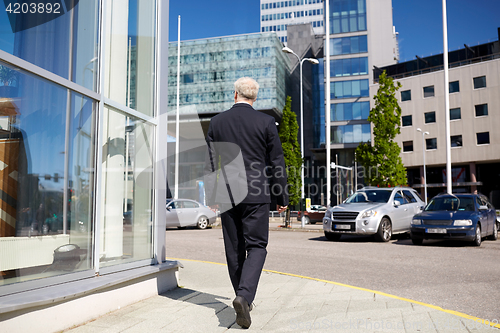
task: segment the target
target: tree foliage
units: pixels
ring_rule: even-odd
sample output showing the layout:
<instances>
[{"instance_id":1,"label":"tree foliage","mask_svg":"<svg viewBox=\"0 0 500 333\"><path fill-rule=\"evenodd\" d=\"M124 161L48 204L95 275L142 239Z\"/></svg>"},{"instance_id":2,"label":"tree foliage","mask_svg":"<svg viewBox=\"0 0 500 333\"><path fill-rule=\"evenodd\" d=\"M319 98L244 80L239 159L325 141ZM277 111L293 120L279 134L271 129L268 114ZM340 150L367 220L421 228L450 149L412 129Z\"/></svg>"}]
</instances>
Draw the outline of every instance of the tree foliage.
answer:
<instances>
[{"instance_id":1,"label":"tree foliage","mask_svg":"<svg viewBox=\"0 0 500 333\"><path fill-rule=\"evenodd\" d=\"M299 203L301 192L301 173L302 161L300 145L297 138L298 134L298 128L299 128L296 115L291 109L291 97L287 95L287 97L280 125L278 130L284 155L285 163L287 170L287 178L289 198L290 205L295 205Z\"/></svg>"},{"instance_id":2,"label":"tree foliage","mask_svg":"<svg viewBox=\"0 0 500 333\"><path fill-rule=\"evenodd\" d=\"M356 159L364 168L364 174L365 182L371 185L386 186L406 185L407 181L405 168L400 155L401 149L394 139L396 135L400 133L401 111L395 94L402 85L398 82L394 83L393 79L387 76L385 71L379 76L379 88L377 93L374 97L375 102L375 106L370 112L368 119L373 125L373 132L374 140L373 145L368 143L359 145L356 150Z\"/></svg>"}]
</instances>

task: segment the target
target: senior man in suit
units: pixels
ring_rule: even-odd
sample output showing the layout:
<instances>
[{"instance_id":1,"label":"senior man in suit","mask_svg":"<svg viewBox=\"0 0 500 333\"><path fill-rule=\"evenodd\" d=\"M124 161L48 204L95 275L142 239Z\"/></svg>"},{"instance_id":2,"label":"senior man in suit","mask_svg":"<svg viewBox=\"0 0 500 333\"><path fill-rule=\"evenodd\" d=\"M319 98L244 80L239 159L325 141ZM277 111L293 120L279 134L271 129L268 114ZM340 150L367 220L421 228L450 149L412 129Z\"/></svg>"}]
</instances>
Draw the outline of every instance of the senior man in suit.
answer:
<instances>
[{"instance_id":1,"label":"senior man in suit","mask_svg":"<svg viewBox=\"0 0 500 333\"><path fill-rule=\"evenodd\" d=\"M233 302L237 317L236 323L245 329L251 325L250 313L267 252L269 225L269 213L272 196L278 211L283 212L288 205L287 178L283 153L274 118L254 109L253 104L257 97L259 86L255 80L244 76L235 82L234 103L232 108L212 118L206 138L208 149L206 167L205 165L207 201L209 205L220 209L224 242L229 274L236 296Z\"/></svg>"}]
</instances>

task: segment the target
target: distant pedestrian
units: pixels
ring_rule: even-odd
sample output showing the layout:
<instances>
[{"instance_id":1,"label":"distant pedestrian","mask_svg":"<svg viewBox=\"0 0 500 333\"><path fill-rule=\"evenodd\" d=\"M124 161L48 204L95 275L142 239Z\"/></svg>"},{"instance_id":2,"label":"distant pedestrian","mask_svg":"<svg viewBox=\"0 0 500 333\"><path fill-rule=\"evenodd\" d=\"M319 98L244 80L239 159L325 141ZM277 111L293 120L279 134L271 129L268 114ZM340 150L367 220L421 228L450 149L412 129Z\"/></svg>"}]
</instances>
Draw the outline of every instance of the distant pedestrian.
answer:
<instances>
[{"instance_id":1,"label":"distant pedestrian","mask_svg":"<svg viewBox=\"0 0 500 333\"><path fill-rule=\"evenodd\" d=\"M233 304L237 316L236 323L245 329L251 326L250 313L267 252L271 195L277 204L276 209L281 212L285 210L288 204L288 196L286 190L287 179L282 148L274 118L254 109L253 104L257 97L259 86L255 80L245 77L237 80L234 85L235 89L234 96L235 103L232 108L212 118L206 138L208 149L206 168L206 182L207 202L211 207L220 209L227 264L231 281L236 295Z\"/></svg>"}]
</instances>

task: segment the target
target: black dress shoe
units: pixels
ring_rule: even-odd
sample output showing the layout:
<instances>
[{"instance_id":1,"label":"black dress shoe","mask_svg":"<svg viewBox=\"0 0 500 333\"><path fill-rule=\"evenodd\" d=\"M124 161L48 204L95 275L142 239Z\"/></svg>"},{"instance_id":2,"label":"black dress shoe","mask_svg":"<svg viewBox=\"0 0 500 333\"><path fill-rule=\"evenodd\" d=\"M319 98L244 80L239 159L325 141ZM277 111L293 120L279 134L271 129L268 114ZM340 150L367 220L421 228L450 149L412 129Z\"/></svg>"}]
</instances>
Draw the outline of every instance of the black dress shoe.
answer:
<instances>
[{"instance_id":1,"label":"black dress shoe","mask_svg":"<svg viewBox=\"0 0 500 333\"><path fill-rule=\"evenodd\" d=\"M237 317L236 318L236 323L243 328L246 329L250 327L251 323L250 311L248 302L243 297L239 296L237 296L233 301L233 306L236 312Z\"/></svg>"}]
</instances>

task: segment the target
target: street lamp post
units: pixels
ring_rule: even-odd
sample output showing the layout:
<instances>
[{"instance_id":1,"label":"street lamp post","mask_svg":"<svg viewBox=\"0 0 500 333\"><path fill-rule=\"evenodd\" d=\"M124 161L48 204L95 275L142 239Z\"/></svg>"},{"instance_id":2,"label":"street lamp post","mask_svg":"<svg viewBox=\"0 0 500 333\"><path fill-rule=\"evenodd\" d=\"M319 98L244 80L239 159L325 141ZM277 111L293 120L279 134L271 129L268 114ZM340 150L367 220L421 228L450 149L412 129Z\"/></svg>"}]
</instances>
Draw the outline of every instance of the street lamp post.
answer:
<instances>
[{"instance_id":1,"label":"street lamp post","mask_svg":"<svg viewBox=\"0 0 500 333\"><path fill-rule=\"evenodd\" d=\"M425 151L425 141L424 137L425 135L429 135L429 132L425 131L426 132L423 131L419 128L417 128L417 131L422 133L422 139L423 157L423 167L424 185L424 198L426 206L427 204L427 189L426 174L426 170Z\"/></svg>"},{"instance_id":2,"label":"street lamp post","mask_svg":"<svg viewBox=\"0 0 500 333\"><path fill-rule=\"evenodd\" d=\"M303 121L303 90L302 69L303 61L307 61L313 64L319 64L319 60L312 58L306 58L300 59L300 57L288 47L283 47L282 50L283 52L295 55L299 63L300 71L299 76L300 74L300 125L301 147L302 166L301 171L301 198L304 198L305 194L304 173L304 167L303 163L304 159L304 144ZM302 227L304 226L303 219L302 219Z\"/></svg>"}]
</instances>

